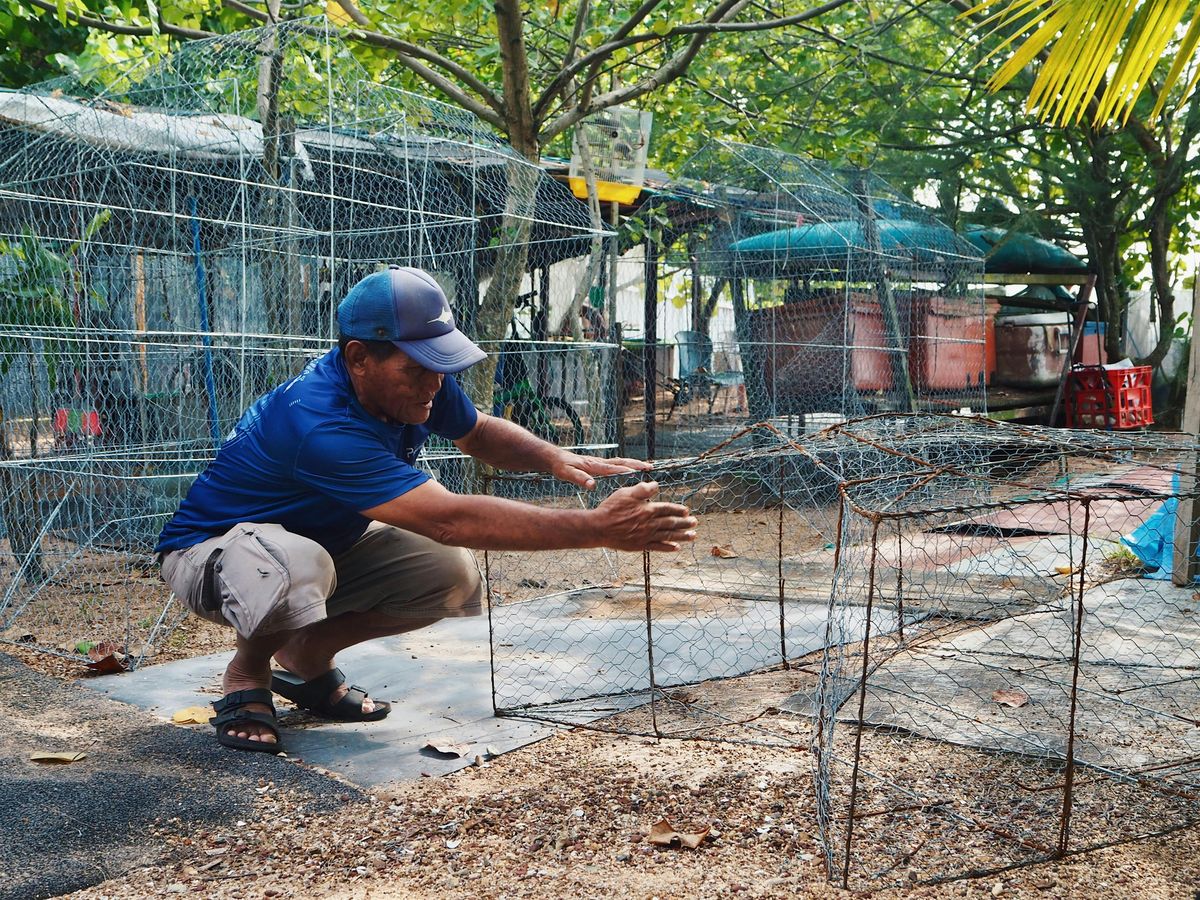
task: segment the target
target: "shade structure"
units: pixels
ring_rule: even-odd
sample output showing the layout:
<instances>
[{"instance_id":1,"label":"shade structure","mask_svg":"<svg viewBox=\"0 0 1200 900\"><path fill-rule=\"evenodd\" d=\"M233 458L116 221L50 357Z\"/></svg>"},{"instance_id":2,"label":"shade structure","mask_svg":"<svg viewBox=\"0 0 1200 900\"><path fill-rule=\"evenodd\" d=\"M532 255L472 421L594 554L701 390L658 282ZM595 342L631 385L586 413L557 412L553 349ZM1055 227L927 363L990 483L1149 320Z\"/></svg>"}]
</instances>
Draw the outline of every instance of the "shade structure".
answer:
<instances>
[{"instance_id":1,"label":"shade structure","mask_svg":"<svg viewBox=\"0 0 1200 900\"><path fill-rule=\"evenodd\" d=\"M985 272L1000 274L1077 274L1087 272L1086 263L1068 251L1049 241L1030 235L1007 231L1000 228L968 227L963 233L964 238L985 254Z\"/></svg>"},{"instance_id":2,"label":"shade structure","mask_svg":"<svg viewBox=\"0 0 1200 900\"><path fill-rule=\"evenodd\" d=\"M872 253L871 242L861 222L846 220L808 223L755 235L733 242L728 248L728 263L744 276L754 277L766 274L775 277L802 276L816 274L843 274ZM950 257L937 248L957 244L954 232L939 223L883 219L875 223L878 240L877 253L901 263L916 267L943 268Z\"/></svg>"}]
</instances>

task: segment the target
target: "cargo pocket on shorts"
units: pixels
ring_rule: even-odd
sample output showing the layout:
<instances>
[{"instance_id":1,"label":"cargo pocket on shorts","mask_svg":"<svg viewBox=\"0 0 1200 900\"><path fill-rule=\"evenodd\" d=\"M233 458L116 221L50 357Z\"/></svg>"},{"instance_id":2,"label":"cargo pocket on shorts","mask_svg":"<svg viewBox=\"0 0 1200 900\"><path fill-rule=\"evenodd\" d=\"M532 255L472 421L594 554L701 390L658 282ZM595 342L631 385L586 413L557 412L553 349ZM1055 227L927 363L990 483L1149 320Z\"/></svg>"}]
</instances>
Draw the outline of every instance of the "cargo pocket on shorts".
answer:
<instances>
[{"instance_id":1,"label":"cargo pocket on shorts","mask_svg":"<svg viewBox=\"0 0 1200 900\"><path fill-rule=\"evenodd\" d=\"M219 591L222 613L242 637L251 637L283 601L290 587L290 576L284 567L267 548L256 530L250 527L238 529L237 538L225 544L213 565L214 589Z\"/></svg>"}]
</instances>

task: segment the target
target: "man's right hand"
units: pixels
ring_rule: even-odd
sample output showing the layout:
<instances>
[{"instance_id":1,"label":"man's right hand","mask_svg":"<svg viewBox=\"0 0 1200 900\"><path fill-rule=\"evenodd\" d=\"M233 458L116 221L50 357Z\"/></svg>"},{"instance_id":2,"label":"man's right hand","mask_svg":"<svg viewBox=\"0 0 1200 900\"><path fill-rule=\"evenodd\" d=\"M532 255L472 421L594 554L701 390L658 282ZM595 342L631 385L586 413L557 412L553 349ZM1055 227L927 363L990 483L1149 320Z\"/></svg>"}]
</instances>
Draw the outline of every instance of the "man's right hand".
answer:
<instances>
[{"instance_id":1,"label":"man's right hand","mask_svg":"<svg viewBox=\"0 0 1200 900\"><path fill-rule=\"evenodd\" d=\"M662 502L651 502L658 492L658 482L644 482L616 491L596 508L595 512L599 518L600 545L614 549L629 551L677 551L682 543L695 541L697 520L684 505Z\"/></svg>"}]
</instances>

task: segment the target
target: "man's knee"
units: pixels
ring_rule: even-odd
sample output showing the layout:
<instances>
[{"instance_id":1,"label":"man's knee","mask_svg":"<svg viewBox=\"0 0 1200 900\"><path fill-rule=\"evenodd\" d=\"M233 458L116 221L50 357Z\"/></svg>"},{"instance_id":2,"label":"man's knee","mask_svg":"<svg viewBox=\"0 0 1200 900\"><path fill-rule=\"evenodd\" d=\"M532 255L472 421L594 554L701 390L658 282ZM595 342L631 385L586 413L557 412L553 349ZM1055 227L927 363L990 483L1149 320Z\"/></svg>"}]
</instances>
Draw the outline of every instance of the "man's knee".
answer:
<instances>
[{"instance_id":1,"label":"man's knee","mask_svg":"<svg viewBox=\"0 0 1200 900\"><path fill-rule=\"evenodd\" d=\"M433 555L425 575L429 593L441 596L448 607L467 607L479 604L483 591L483 583L476 560L471 552L463 548L443 547L443 552Z\"/></svg>"}]
</instances>

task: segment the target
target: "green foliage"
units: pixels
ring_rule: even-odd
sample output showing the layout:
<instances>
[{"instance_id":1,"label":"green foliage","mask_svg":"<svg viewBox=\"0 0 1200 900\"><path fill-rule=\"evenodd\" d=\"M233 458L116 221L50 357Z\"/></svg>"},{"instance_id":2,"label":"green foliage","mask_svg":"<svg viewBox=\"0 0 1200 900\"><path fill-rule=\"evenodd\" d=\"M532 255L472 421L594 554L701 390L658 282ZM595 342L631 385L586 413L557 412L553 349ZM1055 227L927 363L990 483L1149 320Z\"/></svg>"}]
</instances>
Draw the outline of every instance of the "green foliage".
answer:
<instances>
[{"instance_id":1,"label":"green foliage","mask_svg":"<svg viewBox=\"0 0 1200 900\"><path fill-rule=\"evenodd\" d=\"M76 27L61 24L53 15L40 16L19 0L0 0L0 35L4 36L0 44L0 86L21 87L60 74L59 58L71 59L85 49L88 37L86 32Z\"/></svg>"},{"instance_id":2,"label":"green foliage","mask_svg":"<svg viewBox=\"0 0 1200 900\"><path fill-rule=\"evenodd\" d=\"M80 239L59 251L26 228L16 241L0 241L0 286L0 321L15 325L46 326L68 329L76 324L72 298L85 291L91 301L103 307L105 299L93 290L84 288L78 273L76 257L82 247L95 236L111 217L111 210L102 210L94 215L85 228ZM56 389L59 369L72 355L69 342L46 340L42 344L50 390ZM0 374L7 374L14 359L29 348L23 339L5 334L0 340Z\"/></svg>"},{"instance_id":3,"label":"green foliage","mask_svg":"<svg viewBox=\"0 0 1200 900\"><path fill-rule=\"evenodd\" d=\"M1120 546L1106 553L1104 557L1104 567L1114 574L1121 575L1137 574L1145 569L1145 564L1128 547Z\"/></svg>"},{"instance_id":4,"label":"green foliage","mask_svg":"<svg viewBox=\"0 0 1200 900\"><path fill-rule=\"evenodd\" d=\"M1194 63L1200 39L1200 16L1195 3L1184 0L1137 2L1130 0L983 0L966 15L985 17L979 25L997 39L985 62L999 56L1003 61L987 85L997 91L1023 74L1031 64L1039 64L1025 107L1060 125L1075 124L1087 119L1096 127L1115 121L1126 123L1152 83L1156 102L1147 119L1155 119L1166 107L1173 89L1189 95L1200 78L1200 69L1188 73L1186 83L1181 80L1189 63Z\"/></svg>"}]
</instances>

